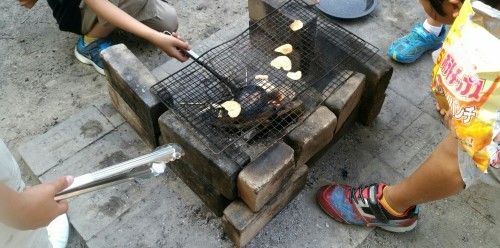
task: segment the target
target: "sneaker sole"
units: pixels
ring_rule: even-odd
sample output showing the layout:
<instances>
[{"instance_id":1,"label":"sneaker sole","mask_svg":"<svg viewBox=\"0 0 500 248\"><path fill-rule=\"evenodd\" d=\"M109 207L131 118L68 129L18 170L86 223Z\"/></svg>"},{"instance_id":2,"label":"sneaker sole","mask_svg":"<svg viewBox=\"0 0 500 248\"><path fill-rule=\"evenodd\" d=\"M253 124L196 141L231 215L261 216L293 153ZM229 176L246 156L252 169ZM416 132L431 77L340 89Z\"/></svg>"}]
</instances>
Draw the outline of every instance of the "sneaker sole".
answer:
<instances>
[{"instance_id":1,"label":"sneaker sole","mask_svg":"<svg viewBox=\"0 0 500 248\"><path fill-rule=\"evenodd\" d=\"M85 64L88 64L93 65L93 66L100 74L105 75L105 73L103 69L101 68L91 60L85 57L79 53L76 47L75 46L74 53L76 58L81 62Z\"/></svg>"},{"instance_id":2,"label":"sneaker sole","mask_svg":"<svg viewBox=\"0 0 500 248\"><path fill-rule=\"evenodd\" d=\"M412 225L405 227L398 227L380 226L376 226L384 230L391 232L400 233L407 232L413 230L416 226L418 221L415 221Z\"/></svg>"}]
</instances>

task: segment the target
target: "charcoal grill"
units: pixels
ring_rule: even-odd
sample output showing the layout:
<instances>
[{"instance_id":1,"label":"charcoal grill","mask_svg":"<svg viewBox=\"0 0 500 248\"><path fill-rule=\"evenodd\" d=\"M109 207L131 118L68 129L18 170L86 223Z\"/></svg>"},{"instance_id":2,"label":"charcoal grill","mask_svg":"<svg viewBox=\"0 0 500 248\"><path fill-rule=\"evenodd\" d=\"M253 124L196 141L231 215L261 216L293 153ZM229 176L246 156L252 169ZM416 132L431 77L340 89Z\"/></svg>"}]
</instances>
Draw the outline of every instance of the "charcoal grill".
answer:
<instances>
[{"instance_id":1,"label":"charcoal grill","mask_svg":"<svg viewBox=\"0 0 500 248\"><path fill-rule=\"evenodd\" d=\"M198 59L208 66L238 89L250 85L255 85L282 97L278 101L274 101L272 107L266 106L264 111L272 111L264 118L246 118L233 125L221 125L219 104L234 98L231 90L216 76L199 63L194 62L152 86L151 91L177 115L192 127L197 137L215 154L223 153L241 165L248 162L247 146L263 141L273 143L280 139L300 123L323 101L338 87L344 83L359 66L376 54L377 48L336 24L313 7L299 0L290 0L234 38L200 55ZM292 61L292 71L302 71L302 79L292 80L286 76L287 71L276 69L269 64L276 57L282 55L273 50L286 43L293 45L293 52L287 55ZM292 31L289 26L295 20L302 20L304 27L297 31ZM268 80L255 79L255 75L268 75ZM255 116L262 116L259 111ZM262 146L262 151L269 146Z\"/></svg>"}]
</instances>

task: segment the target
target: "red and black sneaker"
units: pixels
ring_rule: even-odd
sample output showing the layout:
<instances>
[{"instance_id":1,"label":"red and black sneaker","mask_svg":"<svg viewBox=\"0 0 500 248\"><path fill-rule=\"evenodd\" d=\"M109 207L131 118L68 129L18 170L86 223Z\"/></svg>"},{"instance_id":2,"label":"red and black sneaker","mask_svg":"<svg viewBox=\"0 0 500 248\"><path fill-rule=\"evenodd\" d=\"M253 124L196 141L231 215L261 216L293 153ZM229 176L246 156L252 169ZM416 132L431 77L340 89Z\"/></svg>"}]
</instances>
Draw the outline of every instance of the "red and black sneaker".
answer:
<instances>
[{"instance_id":1,"label":"red and black sneaker","mask_svg":"<svg viewBox=\"0 0 500 248\"><path fill-rule=\"evenodd\" d=\"M349 224L380 227L385 230L393 232L404 232L412 230L416 226L419 212L418 206L412 207L405 212L403 217L397 217L392 215L386 211L379 201L382 195L383 189L386 185L381 183L369 185L361 185L358 188L340 184L336 184L324 186L318 191L317 198L319 204L325 212L337 221Z\"/></svg>"}]
</instances>

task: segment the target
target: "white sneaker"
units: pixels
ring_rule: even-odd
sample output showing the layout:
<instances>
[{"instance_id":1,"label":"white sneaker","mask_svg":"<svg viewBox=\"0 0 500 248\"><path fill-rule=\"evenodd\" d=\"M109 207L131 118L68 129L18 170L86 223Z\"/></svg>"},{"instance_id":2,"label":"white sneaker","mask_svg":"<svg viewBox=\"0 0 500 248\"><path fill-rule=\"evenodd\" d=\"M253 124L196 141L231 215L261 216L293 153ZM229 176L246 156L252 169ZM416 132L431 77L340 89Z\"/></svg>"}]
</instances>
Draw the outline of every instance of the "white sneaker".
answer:
<instances>
[{"instance_id":1,"label":"white sneaker","mask_svg":"<svg viewBox=\"0 0 500 248\"><path fill-rule=\"evenodd\" d=\"M54 248L65 248L68 242L69 234L69 224L68 219L66 214L62 214L56 218L47 226L47 230L49 238L49 240Z\"/></svg>"}]
</instances>

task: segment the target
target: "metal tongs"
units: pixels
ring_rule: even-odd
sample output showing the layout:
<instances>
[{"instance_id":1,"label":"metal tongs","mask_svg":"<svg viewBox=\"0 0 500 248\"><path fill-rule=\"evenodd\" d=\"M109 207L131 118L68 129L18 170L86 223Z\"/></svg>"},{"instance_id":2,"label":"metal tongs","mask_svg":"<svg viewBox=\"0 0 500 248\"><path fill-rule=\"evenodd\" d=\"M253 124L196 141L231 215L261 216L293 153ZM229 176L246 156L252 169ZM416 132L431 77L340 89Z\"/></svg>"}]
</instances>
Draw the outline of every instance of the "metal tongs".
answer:
<instances>
[{"instance_id":1,"label":"metal tongs","mask_svg":"<svg viewBox=\"0 0 500 248\"><path fill-rule=\"evenodd\" d=\"M90 173L85 174L74 178L74 182L69 187L55 195L55 200L63 200L100 189L115 185L140 178L145 179L162 174L166 167L166 163L173 161L180 158L185 154L182 148L177 144L168 144L159 147L150 153L112 166Z\"/></svg>"}]
</instances>

